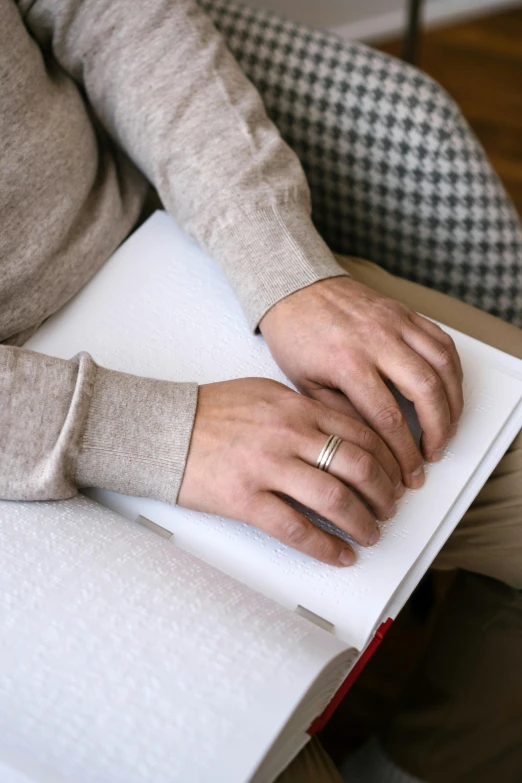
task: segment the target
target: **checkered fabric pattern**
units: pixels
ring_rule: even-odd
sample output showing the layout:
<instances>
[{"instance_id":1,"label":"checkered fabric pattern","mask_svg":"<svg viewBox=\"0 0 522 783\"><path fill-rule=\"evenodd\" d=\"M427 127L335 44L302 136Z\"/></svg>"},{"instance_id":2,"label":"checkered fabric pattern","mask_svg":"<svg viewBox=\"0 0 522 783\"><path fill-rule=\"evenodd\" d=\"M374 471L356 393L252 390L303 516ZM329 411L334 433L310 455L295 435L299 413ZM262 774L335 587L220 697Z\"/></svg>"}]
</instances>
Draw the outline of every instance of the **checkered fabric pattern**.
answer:
<instances>
[{"instance_id":1,"label":"checkered fabric pattern","mask_svg":"<svg viewBox=\"0 0 522 783\"><path fill-rule=\"evenodd\" d=\"M358 43L345 42L334 35L317 31L229 0L198 0L217 26L244 72L259 90L268 113L301 161L311 187L314 223L331 248L340 253L367 258L398 275L450 294L522 327L522 223L480 145L451 97L431 78L403 62Z\"/></svg>"}]
</instances>

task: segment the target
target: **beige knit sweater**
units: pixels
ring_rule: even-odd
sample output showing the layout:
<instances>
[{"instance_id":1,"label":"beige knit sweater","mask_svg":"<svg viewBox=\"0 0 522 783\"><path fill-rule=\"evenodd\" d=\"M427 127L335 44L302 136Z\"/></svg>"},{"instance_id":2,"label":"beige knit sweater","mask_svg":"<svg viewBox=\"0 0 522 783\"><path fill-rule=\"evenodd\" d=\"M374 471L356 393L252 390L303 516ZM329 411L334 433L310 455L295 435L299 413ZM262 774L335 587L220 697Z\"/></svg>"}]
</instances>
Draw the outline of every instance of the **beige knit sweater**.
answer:
<instances>
[{"instance_id":1,"label":"beige knit sweater","mask_svg":"<svg viewBox=\"0 0 522 783\"><path fill-rule=\"evenodd\" d=\"M44 319L65 303L97 270L137 222L151 181L172 216L222 264L243 306L251 328L255 328L266 311L284 296L317 280L343 273L311 223L308 187L298 161L266 116L259 95L241 72L214 27L193 0L0 0L0 342L0 497L11 499L58 499L72 496L80 486L97 486L176 502L190 439L197 398L197 384L170 383L126 375L98 367L87 353L65 362L18 348Z\"/></svg>"}]
</instances>

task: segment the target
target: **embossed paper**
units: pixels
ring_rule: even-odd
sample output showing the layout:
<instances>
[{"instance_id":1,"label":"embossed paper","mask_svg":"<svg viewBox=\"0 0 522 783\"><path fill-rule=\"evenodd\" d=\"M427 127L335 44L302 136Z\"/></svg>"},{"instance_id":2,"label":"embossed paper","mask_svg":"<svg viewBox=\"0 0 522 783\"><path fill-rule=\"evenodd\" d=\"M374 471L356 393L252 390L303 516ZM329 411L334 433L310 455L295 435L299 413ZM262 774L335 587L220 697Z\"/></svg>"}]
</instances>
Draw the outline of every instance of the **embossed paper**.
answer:
<instances>
[{"instance_id":1,"label":"embossed paper","mask_svg":"<svg viewBox=\"0 0 522 783\"><path fill-rule=\"evenodd\" d=\"M131 499L98 490L93 496L132 519L140 514L174 532L177 544L290 608L301 605L335 625L334 632L361 650L389 605L396 611L415 584L404 579L413 573L418 580L522 425L522 362L452 330L464 366L466 406L457 434L441 463L429 466L426 484L421 490L407 492L401 500L398 515L384 526L381 541L369 551L357 547L358 561L354 567L342 570L323 564L291 550L253 527L230 520L192 512L144 499ZM264 376L288 383L272 358L261 336L251 334L231 288L218 266L175 226L166 213L157 213L124 244L73 301L41 328L26 347L68 359L80 350L90 351L97 362L112 369L159 378L203 383L245 376ZM392 602L395 593L402 595L398 604Z\"/></svg>"}]
</instances>

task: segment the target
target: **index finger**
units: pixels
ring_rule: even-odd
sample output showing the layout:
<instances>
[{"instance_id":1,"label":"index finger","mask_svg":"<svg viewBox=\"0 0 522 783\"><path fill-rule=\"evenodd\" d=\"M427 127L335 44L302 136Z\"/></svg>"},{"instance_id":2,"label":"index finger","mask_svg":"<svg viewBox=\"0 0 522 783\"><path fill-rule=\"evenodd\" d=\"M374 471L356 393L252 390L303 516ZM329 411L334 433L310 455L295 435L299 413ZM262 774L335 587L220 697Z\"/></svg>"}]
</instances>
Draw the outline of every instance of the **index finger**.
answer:
<instances>
[{"instance_id":1,"label":"index finger","mask_svg":"<svg viewBox=\"0 0 522 783\"><path fill-rule=\"evenodd\" d=\"M430 364L442 380L445 390L451 414L452 433L453 435L463 410L464 401L463 396L463 374L461 362L455 345L451 337L445 333L436 325L414 314L411 319L415 327L403 329L403 338L406 344Z\"/></svg>"},{"instance_id":2,"label":"index finger","mask_svg":"<svg viewBox=\"0 0 522 783\"><path fill-rule=\"evenodd\" d=\"M311 522L301 513L271 492L262 492L250 509L250 519L244 520L259 528L288 546L327 564L339 567L345 567L353 564L356 558L352 547L344 540L323 530Z\"/></svg>"},{"instance_id":3,"label":"index finger","mask_svg":"<svg viewBox=\"0 0 522 783\"><path fill-rule=\"evenodd\" d=\"M456 346L454 341L447 332L446 332L430 319L425 317L418 313L413 312L410 317L411 322L422 328L444 346L447 350L451 352L458 370L459 377L462 382L463 379L463 372L461 360Z\"/></svg>"}]
</instances>

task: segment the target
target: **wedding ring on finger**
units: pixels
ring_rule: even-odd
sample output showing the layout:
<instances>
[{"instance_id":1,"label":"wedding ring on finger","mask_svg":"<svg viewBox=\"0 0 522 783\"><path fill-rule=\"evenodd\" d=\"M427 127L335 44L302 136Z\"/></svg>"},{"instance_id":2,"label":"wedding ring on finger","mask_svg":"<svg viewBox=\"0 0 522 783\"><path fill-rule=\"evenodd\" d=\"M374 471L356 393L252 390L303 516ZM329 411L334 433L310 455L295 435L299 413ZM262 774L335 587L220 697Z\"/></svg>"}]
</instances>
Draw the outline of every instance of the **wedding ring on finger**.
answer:
<instances>
[{"instance_id":1,"label":"wedding ring on finger","mask_svg":"<svg viewBox=\"0 0 522 783\"><path fill-rule=\"evenodd\" d=\"M342 441L340 437L334 435L330 435L320 453L316 463L316 468L325 472L327 472L335 454Z\"/></svg>"}]
</instances>

